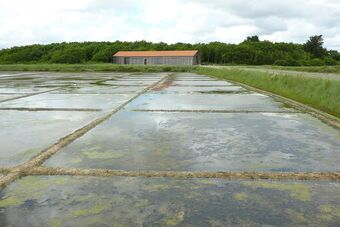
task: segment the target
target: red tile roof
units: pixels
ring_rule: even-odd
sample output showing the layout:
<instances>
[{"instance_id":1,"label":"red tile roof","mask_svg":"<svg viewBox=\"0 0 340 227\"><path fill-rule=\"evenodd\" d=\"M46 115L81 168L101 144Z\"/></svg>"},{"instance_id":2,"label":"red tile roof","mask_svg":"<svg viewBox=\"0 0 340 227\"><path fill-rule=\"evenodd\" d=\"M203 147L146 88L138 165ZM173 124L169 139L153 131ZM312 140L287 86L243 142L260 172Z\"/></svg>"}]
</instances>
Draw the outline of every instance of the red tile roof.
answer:
<instances>
[{"instance_id":1,"label":"red tile roof","mask_svg":"<svg viewBox=\"0 0 340 227\"><path fill-rule=\"evenodd\" d=\"M188 51L120 51L113 55L115 57L191 57L195 56L198 52L198 50L192 50Z\"/></svg>"}]
</instances>

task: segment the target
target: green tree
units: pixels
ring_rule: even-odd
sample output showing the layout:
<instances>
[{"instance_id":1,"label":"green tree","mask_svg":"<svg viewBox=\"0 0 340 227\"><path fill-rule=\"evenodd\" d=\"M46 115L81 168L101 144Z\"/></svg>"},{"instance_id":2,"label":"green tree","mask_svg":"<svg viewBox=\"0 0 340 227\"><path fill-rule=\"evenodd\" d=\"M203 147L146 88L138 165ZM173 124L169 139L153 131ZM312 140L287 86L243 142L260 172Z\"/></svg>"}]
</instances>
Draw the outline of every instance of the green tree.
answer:
<instances>
[{"instance_id":1,"label":"green tree","mask_svg":"<svg viewBox=\"0 0 340 227\"><path fill-rule=\"evenodd\" d=\"M322 58L326 56L327 51L323 46L324 43L322 35L314 35L316 36L311 36L308 41L304 44L304 48L306 52L310 53L313 57L314 58Z\"/></svg>"},{"instance_id":2,"label":"green tree","mask_svg":"<svg viewBox=\"0 0 340 227\"><path fill-rule=\"evenodd\" d=\"M97 52L97 53L93 55L92 60L92 61L97 62L111 62L112 60L112 56L114 52L110 49L112 48L107 47L107 48L102 49Z\"/></svg>"},{"instance_id":3,"label":"green tree","mask_svg":"<svg viewBox=\"0 0 340 227\"><path fill-rule=\"evenodd\" d=\"M66 49L56 51L52 56L50 61L53 63L65 63L72 64L81 63L85 61L86 56L85 51L79 48L64 48Z\"/></svg>"},{"instance_id":4,"label":"green tree","mask_svg":"<svg viewBox=\"0 0 340 227\"><path fill-rule=\"evenodd\" d=\"M329 52L328 50L328 56L335 60L336 61L340 61L340 53L338 51L334 50L330 50Z\"/></svg>"},{"instance_id":5,"label":"green tree","mask_svg":"<svg viewBox=\"0 0 340 227\"><path fill-rule=\"evenodd\" d=\"M244 41L247 42L260 42L260 40L258 36L256 35L254 36L248 36L246 40Z\"/></svg>"}]
</instances>

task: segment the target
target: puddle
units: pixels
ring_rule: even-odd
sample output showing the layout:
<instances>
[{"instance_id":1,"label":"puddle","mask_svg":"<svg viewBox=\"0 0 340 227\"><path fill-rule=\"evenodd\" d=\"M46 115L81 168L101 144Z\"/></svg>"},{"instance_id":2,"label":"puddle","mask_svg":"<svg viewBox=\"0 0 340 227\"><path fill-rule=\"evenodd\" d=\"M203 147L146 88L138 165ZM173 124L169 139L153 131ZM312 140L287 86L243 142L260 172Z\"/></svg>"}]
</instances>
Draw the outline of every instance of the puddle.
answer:
<instances>
[{"instance_id":1,"label":"puddle","mask_svg":"<svg viewBox=\"0 0 340 227\"><path fill-rule=\"evenodd\" d=\"M5 78L3 77L8 77L23 76L30 76L39 74L37 73L31 73L15 72L0 72L0 79Z\"/></svg>"},{"instance_id":2,"label":"puddle","mask_svg":"<svg viewBox=\"0 0 340 227\"><path fill-rule=\"evenodd\" d=\"M162 94L148 93L139 97L131 103L128 107L130 109L160 110L221 110L244 111L289 111L289 109L284 107L282 103L278 102L267 96L256 93L252 94L178 94Z\"/></svg>"},{"instance_id":3,"label":"puddle","mask_svg":"<svg viewBox=\"0 0 340 227\"><path fill-rule=\"evenodd\" d=\"M165 226L187 225L201 226L244 225L248 226L261 225L308 225L317 226L321 225L336 226L340 219L340 192L338 183L322 182L302 182L286 181L282 182L270 181L240 181L197 179L185 180L161 178L127 178L115 177L111 178L77 177L59 176L61 177L25 177L12 184L0 193L0 226L51 226L83 226L87 225L106 226L113 224L125 226L148 226L152 225Z\"/></svg>"},{"instance_id":4,"label":"puddle","mask_svg":"<svg viewBox=\"0 0 340 227\"><path fill-rule=\"evenodd\" d=\"M217 79L209 78L201 77L203 78L193 78L195 77L191 78L186 78L176 77L176 81L218 81Z\"/></svg>"},{"instance_id":5,"label":"puddle","mask_svg":"<svg viewBox=\"0 0 340 227\"><path fill-rule=\"evenodd\" d=\"M151 82L156 82L160 80L161 79L163 78L130 78L126 77L128 78L121 78L116 81L120 81L135 82L146 82L144 81Z\"/></svg>"},{"instance_id":6,"label":"puddle","mask_svg":"<svg viewBox=\"0 0 340 227\"><path fill-rule=\"evenodd\" d=\"M126 111L119 113L60 151L46 162L46 166L60 167L103 168L131 170L213 171L259 171L292 172L303 171L307 172L318 171L334 171L339 170L340 154L339 155L340 139L339 132L315 119L303 114L238 114L184 113L130 112Z\"/></svg>"},{"instance_id":7,"label":"puddle","mask_svg":"<svg viewBox=\"0 0 340 227\"><path fill-rule=\"evenodd\" d=\"M91 113L87 112L35 112L13 111L0 111L0 142L1 146L0 153L0 168L12 166L23 163L31 158L47 147L57 142L61 138L92 121L101 115L100 113L92 112Z\"/></svg>"},{"instance_id":8,"label":"puddle","mask_svg":"<svg viewBox=\"0 0 340 227\"><path fill-rule=\"evenodd\" d=\"M39 79L39 77L33 77L23 76L25 77L21 76L17 77L18 76L14 76L10 78L2 78L0 81L0 82L7 81L19 81L32 80Z\"/></svg>"},{"instance_id":9,"label":"puddle","mask_svg":"<svg viewBox=\"0 0 340 227\"><path fill-rule=\"evenodd\" d=\"M176 86L172 86L168 87L165 87L158 91L168 93L216 93L216 94L220 93L239 92L246 92L248 91L243 88L238 86L234 86L216 87L197 87L199 86L191 87Z\"/></svg>"},{"instance_id":10,"label":"puddle","mask_svg":"<svg viewBox=\"0 0 340 227\"><path fill-rule=\"evenodd\" d=\"M85 87L74 87L62 88L56 91L52 92L49 93L54 94L116 94L133 93L137 93L141 91L147 87L130 87L110 86L87 86Z\"/></svg>"},{"instance_id":11,"label":"puddle","mask_svg":"<svg viewBox=\"0 0 340 227\"><path fill-rule=\"evenodd\" d=\"M79 73L58 73L50 72L45 74L41 76L49 79L64 80L98 80L116 78L120 78L120 77L128 75L129 74L119 73L85 73L87 72Z\"/></svg>"},{"instance_id":12,"label":"puddle","mask_svg":"<svg viewBox=\"0 0 340 227\"><path fill-rule=\"evenodd\" d=\"M141 81L143 80L137 81L122 81L117 80L113 81L106 81L102 83L107 85L122 86L149 86L158 81Z\"/></svg>"},{"instance_id":13,"label":"puddle","mask_svg":"<svg viewBox=\"0 0 340 227\"><path fill-rule=\"evenodd\" d=\"M120 79L126 80L130 80L128 79L133 80L159 80L165 77L166 75L162 76L129 76L123 77Z\"/></svg>"},{"instance_id":14,"label":"puddle","mask_svg":"<svg viewBox=\"0 0 340 227\"><path fill-rule=\"evenodd\" d=\"M0 94L0 102L3 101L14 98L22 96L22 94L15 94L17 95L13 94Z\"/></svg>"},{"instance_id":15,"label":"puddle","mask_svg":"<svg viewBox=\"0 0 340 227\"><path fill-rule=\"evenodd\" d=\"M234 85L228 82L222 81L202 81L196 80L192 81L178 80L180 81L175 80L173 83L173 86L223 86Z\"/></svg>"},{"instance_id":16,"label":"puddle","mask_svg":"<svg viewBox=\"0 0 340 227\"><path fill-rule=\"evenodd\" d=\"M93 83L95 83L95 81L91 80L92 81L87 80L83 81L84 80L75 80L77 81L70 80L64 81L50 80L52 81L47 81L39 83L38 82L39 86L47 86L62 87L79 86L88 86Z\"/></svg>"},{"instance_id":17,"label":"puddle","mask_svg":"<svg viewBox=\"0 0 340 227\"><path fill-rule=\"evenodd\" d=\"M36 108L77 108L75 109L84 108L90 108L101 109L109 111L119 106L125 102L134 95L132 94L53 94L46 93L38 95L19 99L3 103L0 107L13 107Z\"/></svg>"},{"instance_id":18,"label":"puddle","mask_svg":"<svg viewBox=\"0 0 340 227\"><path fill-rule=\"evenodd\" d=\"M12 95L21 94L36 93L40 92L47 91L47 89L42 89L26 87L21 87L11 88L5 87L7 88L0 88L0 95L5 94L3 93L10 94L14 94Z\"/></svg>"}]
</instances>

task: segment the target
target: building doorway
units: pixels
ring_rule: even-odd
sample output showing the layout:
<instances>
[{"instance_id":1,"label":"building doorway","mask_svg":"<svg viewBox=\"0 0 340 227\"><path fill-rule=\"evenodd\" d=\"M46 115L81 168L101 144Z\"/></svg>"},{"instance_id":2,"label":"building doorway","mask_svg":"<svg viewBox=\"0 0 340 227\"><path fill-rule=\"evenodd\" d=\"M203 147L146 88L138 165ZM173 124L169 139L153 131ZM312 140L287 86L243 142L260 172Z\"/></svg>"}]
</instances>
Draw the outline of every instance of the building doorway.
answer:
<instances>
[{"instance_id":1,"label":"building doorway","mask_svg":"<svg viewBox=\"0 0 340 227\"><path fill-rule=\"evenodd\" d=\"M130 64L130 58L129 57L125 57L124 60L124 64Z\"/></svg>"},{"instance_id":2,"label":"building doorway","mask_svg":"<svg viewBox=\"0 0 340 227\"><path fill-rule=\"evenodd\" d=\"M144 65L147 65L148 62L147 59L144 59Z\"/></svg>"}]
</instances>

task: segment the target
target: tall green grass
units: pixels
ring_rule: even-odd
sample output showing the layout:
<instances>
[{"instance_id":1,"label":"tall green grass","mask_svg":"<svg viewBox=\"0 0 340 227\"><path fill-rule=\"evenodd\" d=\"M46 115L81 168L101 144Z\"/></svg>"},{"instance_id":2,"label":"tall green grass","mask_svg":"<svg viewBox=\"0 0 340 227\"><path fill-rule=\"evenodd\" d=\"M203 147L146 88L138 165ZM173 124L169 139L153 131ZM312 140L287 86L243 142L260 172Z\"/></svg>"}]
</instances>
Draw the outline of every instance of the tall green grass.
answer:
<instances>
[{"instance_id":1,"label":"tall green grass","mask_svg":"<svg viewBox=\"0 0 340 227\"><path fill-rule=\"evenodd\" d=\"M300 76L279 75L275 75L268 73L242 70L228 69L218 69L201 67L196 70L197 73L213 76L222 79L226 79L242 83L289 98L323 111L340 118L340 80L331 80L311 78Z\"/></svg>"}]
</instances>

